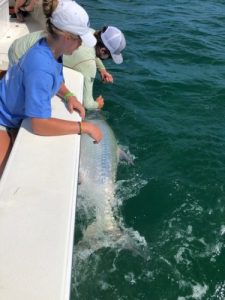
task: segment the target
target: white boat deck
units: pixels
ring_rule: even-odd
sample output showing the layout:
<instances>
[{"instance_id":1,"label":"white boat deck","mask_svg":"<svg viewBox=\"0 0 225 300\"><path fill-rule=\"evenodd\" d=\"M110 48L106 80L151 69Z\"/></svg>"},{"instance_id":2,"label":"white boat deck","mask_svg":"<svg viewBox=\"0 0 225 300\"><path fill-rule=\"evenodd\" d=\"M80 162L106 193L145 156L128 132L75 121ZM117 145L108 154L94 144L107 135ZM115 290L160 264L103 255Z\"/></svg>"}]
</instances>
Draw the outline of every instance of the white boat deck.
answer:
<instances>
[{"instance_id":1,"label":"white boat deck","mask_svg":"<svg viewBox=\"0 0 225 300\"><path fill-rule=\"evenodd\" d=\"M75 221L76 195L77 191L80 137L76 135L71 135L55 137L45 137L34 135L31 131L29 120L25 120L20 129L0 183L0 299L7 300L69 300L70 288L73 244ZM12 39L32 30L24 24L12 23L4 36L0 38L0 62L7 64L7 51ZM64 74L66 84L77 96L82 101L83 87L83 75L65 67ZM80 119L77 113L70 114L66 109L62 101L57 97L52 98L53 116L64 119L75 120ZM36 30L36 23L29 27Z\"/></svg>"},{"instance_id":2,"label":"white boat deck","mask_svg":"<svg viewBox=\"0 0 225 300\"><path fill-rule=\"evenodd\" d=\"M27 34L27 33L42 29L40 28L43 28L43 24L44 22L43 17L38 16L38 13L40 14L40 13L39 9L38 11L34 11L33 15L26 18L26 23L19 23L14 20L11 21L1 29L0 30L0 70L6 70L8 67L8 50L11 44L15 39ZM2 17L3 11L0 12L0 18ZM38 20L38 17L40 18L41 24ZM0 26L2 25L0 21ZM1 6L0 5L0 10L1 10Z\"/></svg>"}]
</instances>

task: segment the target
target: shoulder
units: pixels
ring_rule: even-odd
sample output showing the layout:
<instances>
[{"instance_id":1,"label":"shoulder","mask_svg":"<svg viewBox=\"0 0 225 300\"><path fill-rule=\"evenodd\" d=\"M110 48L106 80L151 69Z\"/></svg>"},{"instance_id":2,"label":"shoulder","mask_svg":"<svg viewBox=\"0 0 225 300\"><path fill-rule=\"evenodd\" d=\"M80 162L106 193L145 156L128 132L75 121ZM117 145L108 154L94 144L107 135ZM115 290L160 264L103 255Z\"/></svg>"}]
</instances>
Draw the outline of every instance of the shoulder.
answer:
<instances>
[{"instance_id":1,"label":"shoulder","mask_svg":"<svg viewBox=\"0 0 225 300\"><path fill-rule=\"evenodd\" d=\"M12 44L13 45L27 45L28 47L32 45L41 38L45 36L45 31L41 30L42 31L37 31L30 33L26 34L26 35L19 38L15 40Z\"/></svg>"},{"instance_id":2,"label":"shoulder","mask_svg":"<svg viewBox=\"0 0 225 300\"><path fill-rule=\"evenodd\" d=\"M90 28L90 31L94 34L96 30L92 28Z\"/></svg>"},{"instance_id":3,"label":"shoulder","mask_svg":"<svg viewBox=\"0 0 225 300\"><path fill-rule=\"evenodd\" d=\"M21 61L21 66L26 70L31 70L35 69L40 70L51 72L51 70L54 70L56 64L58 64L54 58L52 53L46 42L45 38L41 38L34 46L30 48L22 58Z\"/></svg>"},{"instance_id":4,"label":"shoulder","mask_svg":"<svg viewBox=\"0 0 225 300\"><path fill-rule=\"evenodd\" d=\"M88 47L82 44L81 46L72 53L72 55L64 55L63 57L64 65L70 67L75 66L81 63L88 62L92 61L90 60L95 60L96 56L95 52L95 48Z\"/></svg>"},{"instance_id":5,"label":"shoulder","mask_svg":"<svg viewBox=\"0 0 225 300\"><path fill-rule=\"evenodd\" d=\"M48 59L52 59L53 56L49 47L48 46L45 38L42 38L38 40L37 43L34 44L33 47L30 48L27 53L28 54L27 57L30 58L35 55L36 58L44 58L45 60Z\"/></svg>"}]
</instances>

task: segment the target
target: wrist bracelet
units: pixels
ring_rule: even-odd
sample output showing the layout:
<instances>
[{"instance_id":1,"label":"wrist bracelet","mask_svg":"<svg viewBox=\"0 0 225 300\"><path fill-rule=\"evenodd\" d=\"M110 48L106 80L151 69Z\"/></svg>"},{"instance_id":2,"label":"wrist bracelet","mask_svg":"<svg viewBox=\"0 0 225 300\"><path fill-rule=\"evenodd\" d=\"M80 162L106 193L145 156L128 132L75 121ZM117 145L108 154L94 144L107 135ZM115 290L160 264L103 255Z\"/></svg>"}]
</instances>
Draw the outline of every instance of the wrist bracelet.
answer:
<instances>
[{"instance_id":1,"label":"wrist bracelet","mask_svg":"<svg viewBox=\"0 0 225 300\"><path fill-rule=\"evenodd\" d=\"M64 96L65 97L63 97L66 102L68 101L68 97L72 96L76 96L71 92L67 92Z\"/></svg>"},{"instance_id":2,"label":"wrist bracelet","mask_svg":"<svg viewBox=\"0 0 225 300\"><path fill-rule=\"evenodd\" d=\"M79 130L78 135L81 135L82 133L82 122L78 122Z\"/></svg>"}]
</instances>

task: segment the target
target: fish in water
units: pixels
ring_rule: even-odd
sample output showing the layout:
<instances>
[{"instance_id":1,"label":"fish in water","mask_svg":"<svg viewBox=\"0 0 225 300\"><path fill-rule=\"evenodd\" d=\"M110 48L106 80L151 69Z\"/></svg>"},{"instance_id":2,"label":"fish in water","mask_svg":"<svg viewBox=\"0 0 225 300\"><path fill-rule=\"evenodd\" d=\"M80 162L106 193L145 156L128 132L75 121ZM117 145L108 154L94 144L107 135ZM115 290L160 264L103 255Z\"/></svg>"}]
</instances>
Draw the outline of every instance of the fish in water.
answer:
<instances>
[{"instance_id":1,"label":"fish in water","mask_svg":"<svg viewBox=\"0 0 225 300\"><path fill-rule=\"evenodd\" d=\"M88 227L84 233L85 238L93 238L97 232L99 233L103 231L107 232L111 232L112 235L120 231L113 215L114 198L117 167L119 159L119 150L115 136L112 130L108 124L104 119L102 114L99 112L90 112L85 121L90 121L99 127L103 133L103 140L98 144L93 144L93 141L87 135L82 135L81 140L80 166L79 171L79 176L81 185L79 187L79 192L86 196L89 202L90 206L95 206L96 210L96 220Z\"/></svg>"},{"instance_id":2,"label":"fish in water","mask_svg":"<svg viewBox=\"0 0 225 300\"><path fill-rule=\"evenodd\" d=\"M127 234L124 233L115 217L114 210L116 206L115 188L117 168L119 160L124 158L129 164L133 163L131 157L119 149L117 141L111 128L105 120L100 111L96 111L88 114L85 121L90 121L99 127L103 133L103 138L99 144L94 144L92 140L86 135L81 135L81 147L80 158L79 179L80 183L78 189L78 195L82 195L82 201L85 201L85 205L94 211L94 216L92 221L84 231L82 240L79 242L78 247L87 248L91 248L93 252L103 247L112 247L119 243L124 243L124 240L128 241Z\"/></svg>"}]
</instances>

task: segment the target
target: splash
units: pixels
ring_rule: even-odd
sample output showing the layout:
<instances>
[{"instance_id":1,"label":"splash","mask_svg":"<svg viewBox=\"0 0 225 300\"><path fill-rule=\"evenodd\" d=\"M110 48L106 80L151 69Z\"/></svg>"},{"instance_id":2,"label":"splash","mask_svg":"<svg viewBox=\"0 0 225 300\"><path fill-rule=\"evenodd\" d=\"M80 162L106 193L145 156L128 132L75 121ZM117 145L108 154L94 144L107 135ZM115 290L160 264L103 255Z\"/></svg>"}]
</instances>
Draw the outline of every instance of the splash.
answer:
<instances>
[{"instance_id":1,"label":"splash","mask_svg":"<svg viewBox=\"0 0 225 300\"><path fill-rule=\"evenodd\" d=\"M110 248L119 251L122 249L127 249L135 255L139 255L149 260L149 256L147 252L147 243L144 237L140 235L140 233L132 228L127 228L124 224L123 216L120 213L120 208L127 199L138 194L140 190L148 181L144 180L137 176L137 177L130 180L122 181L117 182L115 189L116 190L115 194L110 190L102 190L96 189L95 183L91 183L87 186L80 186L78 191L77 208L77 213L80 219L77 225L81 233L81 237L74 248L74 253L76 260L84 260L103 248Z\"/></svg>"}]
</instances>

